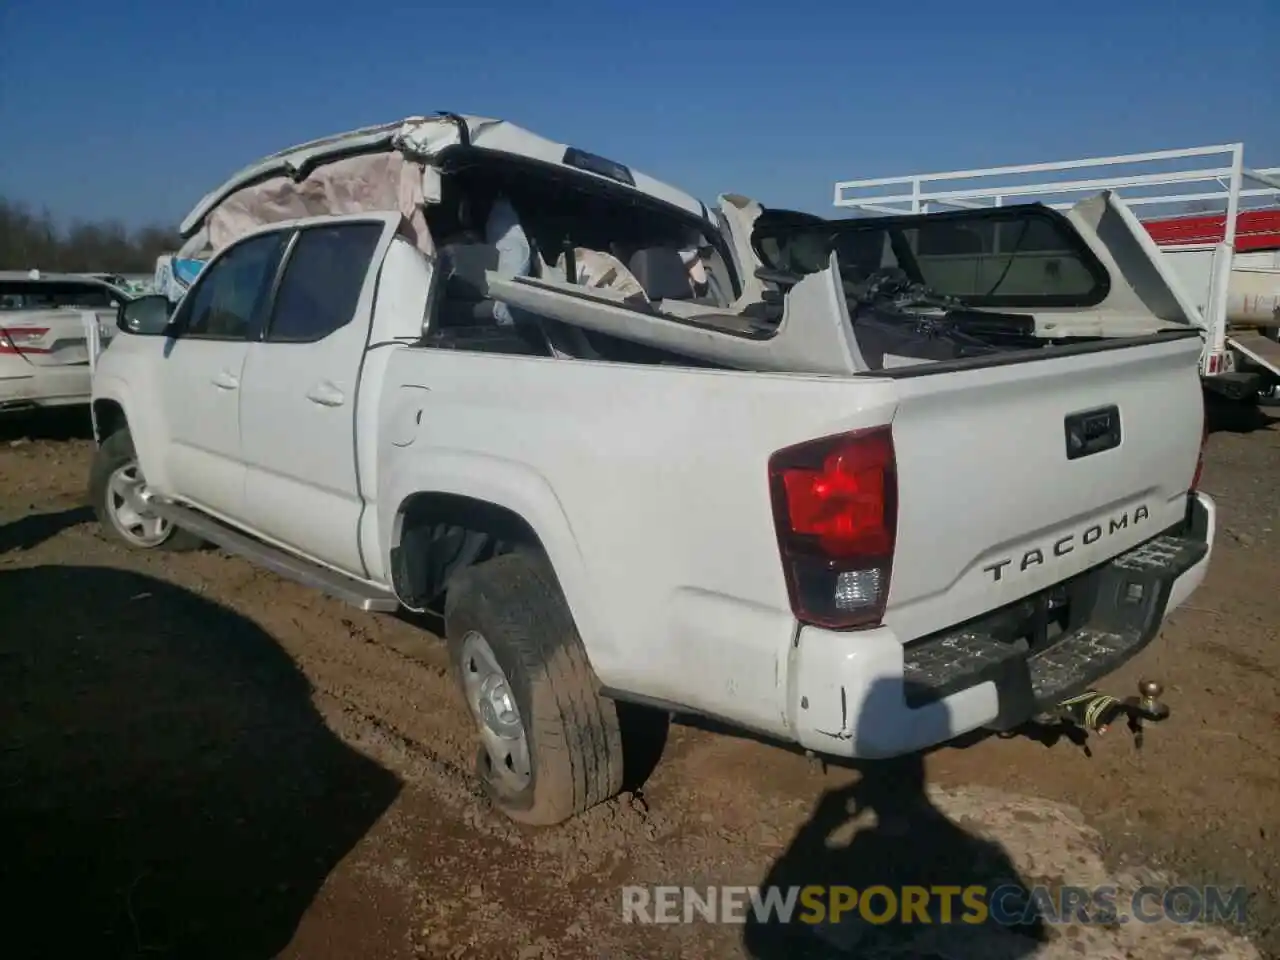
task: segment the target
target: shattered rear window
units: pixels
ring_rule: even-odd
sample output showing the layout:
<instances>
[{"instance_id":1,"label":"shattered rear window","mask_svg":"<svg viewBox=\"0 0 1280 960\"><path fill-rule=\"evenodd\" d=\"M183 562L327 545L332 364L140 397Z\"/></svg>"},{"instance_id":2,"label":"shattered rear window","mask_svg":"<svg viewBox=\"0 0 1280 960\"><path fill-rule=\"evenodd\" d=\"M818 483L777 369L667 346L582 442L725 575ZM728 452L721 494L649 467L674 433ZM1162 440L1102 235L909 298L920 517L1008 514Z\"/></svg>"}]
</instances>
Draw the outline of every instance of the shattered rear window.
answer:
<instances>
[{"instance_id":1,"label":"shattered rear window","mask_svg":"<svg viewBox=\"0 0 1280 960\"><path fill-rule=\"evenodd\" d=\"M120 300L107 288L93 284L82 284L71 282L18 281L14 282L0 282L0 309L11 310L30 309L85 308L107 308L117 306Z\"/></svg>"}]
</instances>

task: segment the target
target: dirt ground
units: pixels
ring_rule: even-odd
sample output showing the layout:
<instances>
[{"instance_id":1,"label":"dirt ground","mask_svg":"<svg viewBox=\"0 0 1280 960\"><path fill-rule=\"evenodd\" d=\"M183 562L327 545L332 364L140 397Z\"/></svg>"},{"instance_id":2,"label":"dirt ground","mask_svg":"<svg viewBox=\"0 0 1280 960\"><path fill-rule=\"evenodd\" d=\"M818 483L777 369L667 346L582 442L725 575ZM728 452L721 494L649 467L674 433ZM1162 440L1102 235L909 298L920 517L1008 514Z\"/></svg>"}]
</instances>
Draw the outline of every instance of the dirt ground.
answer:
<instances>
[{"instance_id":1,"label":"dirt ground","mask_svg":"<svg viewBox=\"0 0 1280 960\"><path fill-rule=\"evenodd\" d=\"M1137 749L1123 730L1082 746L1037 735L981 739L900 763L828 768L787 749L677 721L665 730L654 716L632 716L661 762L635 790L560 829L518 829L487 808L470 773L474 747L440 644L421 623L357 612L216 551L140 557L104 542L82 503L92 445L78 415L0 424L0 865L12 956L123 958L560 958L887 956L995 960L1005 957L1280 957L1280 638L1280 540L1275 533L1280 421L1263 412L1216 415L1203 486L1219 500L1222 521L1209 580L1148 650L1104 687L1127 696L1142 675L1162 680L1174 714ZM1005 877L1026 885L1244 884L1251 890L1246 927L1131 924L890 928L847 921L821 928L694 923L641 925L622 922L623 884L995 884Z\"/></svg>"}]
</instances>

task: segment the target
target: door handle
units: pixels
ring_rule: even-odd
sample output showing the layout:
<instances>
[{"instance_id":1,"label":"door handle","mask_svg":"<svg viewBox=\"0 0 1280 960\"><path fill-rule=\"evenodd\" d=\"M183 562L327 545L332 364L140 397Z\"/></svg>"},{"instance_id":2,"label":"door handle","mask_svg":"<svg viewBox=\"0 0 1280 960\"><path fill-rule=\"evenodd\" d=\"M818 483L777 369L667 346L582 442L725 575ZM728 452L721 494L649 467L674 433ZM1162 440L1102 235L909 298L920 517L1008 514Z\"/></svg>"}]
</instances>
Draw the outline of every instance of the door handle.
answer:
<instances>
[{"instance_id":1,"label":"door handle","mask_svg":"<svg viewBox=\"0 0 1280 960\"><path fill-rule=\"evenodd\" d=\"M338 388L328 381L322 381L311 388L306 395L308 400L319 405L330 407L336 407L344 404L345 396Z\"/></svg>"},{"instance_id":2,"label":"door handle","mask_svg":"<svg viewBox=\"0 0 1280 960\"><path fill-rule=\"evenodd\" d=\"M221 389L230 390L238 389L239 383L239 379L224 369L212 378L212 384Z\"/></svg>"}]
</instances>

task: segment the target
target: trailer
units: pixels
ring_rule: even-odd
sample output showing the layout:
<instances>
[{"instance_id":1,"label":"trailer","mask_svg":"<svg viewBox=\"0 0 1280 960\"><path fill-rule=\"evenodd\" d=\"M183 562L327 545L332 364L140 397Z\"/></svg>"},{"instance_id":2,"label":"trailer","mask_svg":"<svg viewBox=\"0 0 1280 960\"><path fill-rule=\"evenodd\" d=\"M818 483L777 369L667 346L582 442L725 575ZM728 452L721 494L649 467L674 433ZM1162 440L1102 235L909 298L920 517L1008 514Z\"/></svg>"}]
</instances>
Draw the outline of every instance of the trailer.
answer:
<instances>
[{"instance_id":1,"label":"trailer","mask_svg":"<svg viewBox=\"0 0 1280 960\"><path fill-rule=\"evenodd\" d=\"M1280 167L1252 169L1244 165L1244 144L1229 144L1070 160L836 182L833 205L864 216L901 215L1038 202L1062 211L1089 195L1109 190L1141 219L1189 302L1194 303L1205 338L1200 370L1206 388L1234 399L1251 400L1264 395L1276 396L1280 381Z\"/></svg>"}]
</instances>

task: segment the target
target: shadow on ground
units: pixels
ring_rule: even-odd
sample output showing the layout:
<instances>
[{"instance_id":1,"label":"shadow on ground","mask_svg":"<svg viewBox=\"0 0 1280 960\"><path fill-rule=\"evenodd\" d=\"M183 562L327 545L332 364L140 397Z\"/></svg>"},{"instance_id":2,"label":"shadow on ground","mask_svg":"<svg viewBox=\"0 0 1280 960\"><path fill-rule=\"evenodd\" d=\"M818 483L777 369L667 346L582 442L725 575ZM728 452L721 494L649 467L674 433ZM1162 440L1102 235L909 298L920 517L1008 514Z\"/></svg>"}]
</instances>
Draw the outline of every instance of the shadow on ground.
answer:
<instances>
[{"instance_id":1,"label":"shadow on ground","mask_svg":"<svg viewBox=\"0 0 1280 960\"><path fill-rule=\"evenodd\" d=\"M312 704L309 684L270 636L236 613L155 578L107 568L42 566L0 572L0 843L9 940L29 944L28 957L269 958L281 951L331 870L369 830L400 792L399 779L331 734ZM6 544L23 541L4 530Z\"/></svg>"},{"instance_id":2,"label":"shadow on ground","mask_svg":"<svg viewBox=\"0 0 1280 960\"><path fill-rule=\"evenodd\" d=\"M15 521L0 526L0 554L12 551L23 551L32 549L66 529L92 521L94 517L92 508L85 506L45 513L30 514ZM0 607L0 617L6 616L7 611Z\"/></svg>"},{"instance_id":3,"label":"shadow on ground","mask_svg":"<svg viewBox=\"0 0 1280 960\"><path fill-rule=\"evenodd\" d=\"M862 774L857 782L824 793L811 816L761 881L761 888L847 887L858 893L843 917L813 916L818 922L803 922L804 901L790 923L750 917L743 935L747 953L758 960L802 960L837 955L945 960L959 956L1003 960L1030 957L1047 938L1047 929L1031 904L1028 889L1002 845L973 834L938 810L926 792L924 759L918 754L895 759L857 764ZM871 688L857 730L885 726L884 708L902 709L901 685L885 682ZM901 908L909 895L916 899L916 913L906 917ZM875 886L882 890L866 901L866 891ZM889 911L889 897L898 910Z\"/></svg>"},{"instance_id":4,"label":"shadow on ground","mask_svg":"<svg viewBox=\"0 0 1280 960\"><path fill-rule=\"evenodd\" d=\"M46 440L59 441L78 439L93 439L92 424L88 403L81 406L59 407L27 411L10 412L0 416L0 443Z\"/></svg>"},{"instance_id":5,"label":"shadow on ground","mask_svg":"<svg viewBox=\"0 0 1280 960\"><path fill-rule=\"evenodd\" d=\"M1275 424L1280 423L1280 408L1273 405L1262 405L1230 400L1206 391L1205 396L1205 409L1206 423L1209 433L1230 433L1245 434L1271 429Z\"/></svg>"}]
</instances>

